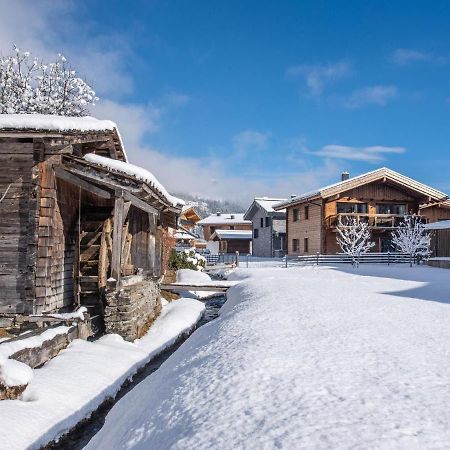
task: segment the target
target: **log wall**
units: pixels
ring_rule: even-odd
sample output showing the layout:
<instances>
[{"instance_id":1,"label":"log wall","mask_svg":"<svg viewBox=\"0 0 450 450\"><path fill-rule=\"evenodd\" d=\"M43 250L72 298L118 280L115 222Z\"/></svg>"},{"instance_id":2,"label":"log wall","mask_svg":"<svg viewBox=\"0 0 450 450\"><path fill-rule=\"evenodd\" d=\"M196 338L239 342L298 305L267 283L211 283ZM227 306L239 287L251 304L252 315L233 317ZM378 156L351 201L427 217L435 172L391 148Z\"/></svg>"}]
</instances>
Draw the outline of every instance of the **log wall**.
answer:
<instances>
[{"instance_id":1,"label":"log wall","mask_svg":"<svg viewBox=\"0 0 450 450\"><path fill-rule=\"evenodd\" d=\"M1 138L0 145L0 197L4 199L0 202L0 313L33 313L34 285L34 265L36 253L36 233L38 214L38 170L37 166L43 155L43 145L30 139L7 139Z\"/></svg>"},{"instance_id":2,"label":"log wall","mask_svg":"<svg viewBox=\"0 0 450 450\"><path fill-rule=\"evenodd\" d=\"M77 235L75 231L78 214L78 188L68 183L56 179L52 164L59 164L59 156L54 156L40 164L40 199L39 221L35 289L35 312L39 313L53 311L71 307L74 302L74 261Z\"/></svg>"}]
</instances>

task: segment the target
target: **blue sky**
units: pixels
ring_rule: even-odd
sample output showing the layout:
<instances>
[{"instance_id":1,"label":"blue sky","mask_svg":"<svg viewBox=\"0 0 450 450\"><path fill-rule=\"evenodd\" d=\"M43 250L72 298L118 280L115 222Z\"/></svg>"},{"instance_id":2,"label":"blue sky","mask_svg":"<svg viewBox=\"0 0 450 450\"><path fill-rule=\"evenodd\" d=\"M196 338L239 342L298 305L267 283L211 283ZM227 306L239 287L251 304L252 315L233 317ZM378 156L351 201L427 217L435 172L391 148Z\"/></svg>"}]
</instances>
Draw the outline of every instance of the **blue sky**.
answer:
<instances>
[{"instance_id":1,"label":"blue sky","mask_svg":"<svg viewBox=\"0 0 450 450\"><path fill-rule=\"evenodd\" d=\"M443 1L424 2L388 1L226 1L135 1L37 2L0 0L0 47L4 54L12 42L44 57L63 51L103 98L92 114L115 120L121 129L131 160L152 170L169 189L246 202L253 195L287 196L336 181L343 169L355 175L384 165L446 191L450 191L450 82L450 3ZM28 15L34 18L31 22L22 18Z\"/></svg>"}]
</instances>

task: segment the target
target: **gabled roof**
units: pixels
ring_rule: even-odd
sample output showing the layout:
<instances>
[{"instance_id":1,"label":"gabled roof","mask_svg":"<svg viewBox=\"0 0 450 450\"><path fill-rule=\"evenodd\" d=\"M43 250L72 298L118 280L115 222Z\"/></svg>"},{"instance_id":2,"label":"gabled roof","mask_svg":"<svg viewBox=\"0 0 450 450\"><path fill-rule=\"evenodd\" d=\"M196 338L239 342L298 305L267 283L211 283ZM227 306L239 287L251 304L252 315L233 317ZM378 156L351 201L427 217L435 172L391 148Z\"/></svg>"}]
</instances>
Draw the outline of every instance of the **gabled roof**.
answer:
<instances>
[{"instance_id":1,"label":"gabled roof","mask_svg":"<svg viewBox=\"0 0 450 450\"><path fill-rule=\"evenodd\" d=\"M210 240L215 240L216 238L220 240L251 240L252 238L252 231L250 230L216 230L211 236Z\"/></svg>"},{"instance_id":2,"label":"gabled roof","mask_svg":"<svg viewBox=\"0 0 450 450\"><path fill-rule=\"evenodd\" d=\"M287 200L283 199L277 198L261 197L255 198L250 206L244 215L244 218L251 221L256 212L258 207L263 209L265 212L270 213L276 212L273 207L274 205ZM286 210L279 210L278 213L284 213Z\"/></svg>"},{"instance_id":3,"label":"gabled roof","mask_svg":"<svg viewBox=\"0 0 450 450\"><path fill-rule=\"evenodd\" d=\"M50 131L79 131L83 132L88 131L110 131L117 129L117 125L113 122L109 120L102 120L89 116L78 117L51 115L46 114L0 114L0 129L23 130Z\"/></svg>"},{"instance_id":4,"label":"gabled roof","mask_svg":"<svg viewBox=\"0 0 450 450\"><path fill-rule=\"evenodd\" d=\"M197 221L201 220L201 217L194 206L188 204L183 207L181 214L181 219L190 220L197 222Z\"/></svg>"},{"instance_id":5,"label":"gabled roof","mask_svg":"<svg viewBox=\"0 0 450 450\"><path fill-rule=\"evenodd\" d=\"M444 193L392 170L388 168L384 167L343 181L323 187L317 190L300 195L274 205L274 210L279 210L285 207L311 200L318 199L322 199L377 181L385 179L398 186L403 187L433 201L443 201L449 197Z\"/></svg>"},{"instance_id":6,"label":"gabled roof","mask_svg":"<svg viewBox=\"0 0 450 450\"><path fill-rule=\"evenodd\" d=\"M216 213L209 216L196 223L199 225L214 225L237 224L250 224L252 222L244 219L244 214L240 213L232 213L228 214L222 213Z\"/></svg>"},{"instance_id":7,"label":"gabled roof","mask_svg":"<svg viewBox=\"0 0 450 450\"><path fill-rule=\"evenodd\" d=\"M110 135L113 139L115 147L118 152L118 158L127 161L128 159L121 137L116 124L112 121L99 119L89 116L75 117L44 114L0 114L0 137L23 136L40 136L47 137L54 134L79 137L80 135L103 134Z\"/></svg>"}]
</instances>

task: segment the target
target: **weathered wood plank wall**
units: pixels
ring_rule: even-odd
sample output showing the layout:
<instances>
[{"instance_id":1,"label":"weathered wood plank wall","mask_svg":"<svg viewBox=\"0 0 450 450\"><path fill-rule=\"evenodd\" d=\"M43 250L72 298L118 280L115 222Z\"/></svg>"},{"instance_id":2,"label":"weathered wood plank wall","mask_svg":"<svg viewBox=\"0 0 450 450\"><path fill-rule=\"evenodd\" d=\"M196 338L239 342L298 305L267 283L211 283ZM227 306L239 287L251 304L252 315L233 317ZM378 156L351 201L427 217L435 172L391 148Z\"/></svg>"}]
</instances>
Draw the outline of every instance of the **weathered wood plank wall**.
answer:
<instances>
[{"instance_id":1,"label":"weathered wood plank wall","mask_svg":"<svg viewBox=\"0 0 450 450\"><path fill-rule=\"evenodd\" d=\"M35 148L32 139L0 139L0 165L2 169L0 173L0 198L4 197L0 204L0 251L1 255L0 268L0 312L7 313L31 313L33 308L34 288L33 282L34 274L33 269L35 253L35 231L37 216L37 185L36 166L41 157L40 147Z\"/></svg>"}]
</instances>

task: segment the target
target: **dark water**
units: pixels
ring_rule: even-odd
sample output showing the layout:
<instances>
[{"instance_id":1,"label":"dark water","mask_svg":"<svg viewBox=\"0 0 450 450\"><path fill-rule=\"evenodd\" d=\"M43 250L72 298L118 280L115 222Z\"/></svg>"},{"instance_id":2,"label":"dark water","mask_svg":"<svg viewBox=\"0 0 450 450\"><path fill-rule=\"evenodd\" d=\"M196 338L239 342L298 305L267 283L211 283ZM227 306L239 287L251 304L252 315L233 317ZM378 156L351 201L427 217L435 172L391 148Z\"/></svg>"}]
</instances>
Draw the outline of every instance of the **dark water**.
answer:
<instances>
[{"instance_id":1,"label":"dark water","mask_svg":"<svg viewBox=\"0 0 450 450\"><path fill-rule=\"evenodd\" d=\"M169 356L177 350L188 337L188 334L180 337L178 341L172 346L153 359L136 373L131 380L124 383L115 398L109 398L87 419L81 422L67 434L60 438L58 442L53 442L42 448L45 450L78 450L84 448L94 435L103 427L106 416L115 403L149 375L156 371ZM206 309L202 318L197 324L197 328L213 320L218 317L218 312L221 307L226 301L225 295L204 301Z\"/></svg>"}]
</instances>

